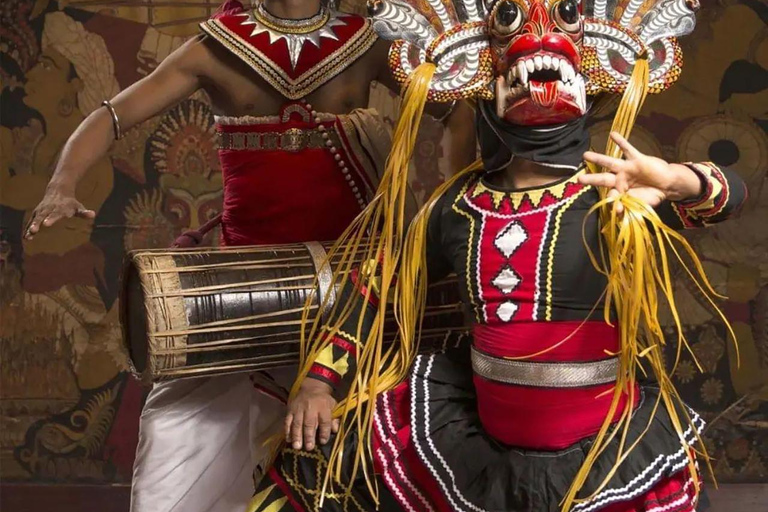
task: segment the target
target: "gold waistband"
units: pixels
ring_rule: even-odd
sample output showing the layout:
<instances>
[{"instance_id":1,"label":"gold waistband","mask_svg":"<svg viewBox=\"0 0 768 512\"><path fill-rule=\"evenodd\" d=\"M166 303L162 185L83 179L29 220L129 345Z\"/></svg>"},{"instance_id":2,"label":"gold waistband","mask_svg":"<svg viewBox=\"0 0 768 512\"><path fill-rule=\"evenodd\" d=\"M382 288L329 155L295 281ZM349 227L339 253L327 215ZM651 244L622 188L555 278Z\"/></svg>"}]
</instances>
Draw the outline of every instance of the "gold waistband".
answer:
<instances>
[{"instance_id":1,"label":"gold waistband","mask_svg":"<svg viewBox=\"0 0 768 512\"><path fill-rule=\"evenodd\" d=\"M297 152L306 149L313 149L339 147L340 143L339 137L335 130L328 130L292 128L281 132L217 132L218 147L222 150L249 150L253 151L264 150L279 150L289 152Z\"/></svg>"},{"instance_id":2,"label":"gold waistband","mask_svg":"<svg viewBox=\"0 0 768 512\"><path fill-rule=\"evenodd\" d=\"M613 358L591 362L536 362L504 359L488 355L478 351L473 347L471 353L473 371L479 376L497 382L527 386L553 388L573 388L590 386L615 382L619 368L619 358Z\"/></svg>"},{"instance_id":3,"label":"gold waistband","mask_svg":"<svg viewBox=\"0 0 768 512\"><path fill-rule=\"evenodd\" d=\"M214 115L215 124L225 126L249 126L270 124L271 125L279 124L288 122L294 114L298 114L303 122L309 123L313 120L323 123L335 122L337 118L341 120L350 116L347 114L334 114L322 112L315 113L315 119L312 118L312 113L306 107L299 104L292 104L283 108L279 115L254 116L249 115L235 116Z\"/></svg>"}]
</instances>

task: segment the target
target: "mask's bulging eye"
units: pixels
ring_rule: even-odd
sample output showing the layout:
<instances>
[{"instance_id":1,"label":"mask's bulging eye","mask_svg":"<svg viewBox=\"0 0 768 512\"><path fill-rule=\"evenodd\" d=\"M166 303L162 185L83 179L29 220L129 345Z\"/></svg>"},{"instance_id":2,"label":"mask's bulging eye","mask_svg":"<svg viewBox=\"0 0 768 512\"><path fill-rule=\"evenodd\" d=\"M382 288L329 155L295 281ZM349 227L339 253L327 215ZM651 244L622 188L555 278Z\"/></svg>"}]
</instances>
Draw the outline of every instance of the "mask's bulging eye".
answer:
<instances>
[{"instance_id":1,"label":"mask's bulging eye","mask_svg":"<svg viewBox=\"0 0 768 512\"><path fill-rule=\"evenodd\" d=\"M577 32L580 27L580 13L579 13L577 0L563 0L555 6L554 13L554 17L556 22L560 28L568 32Z\"/></svg>"},{"instance_id":2,"label":"mask's bulging eye","mask_svg":"<svg viewBox=\"0 0 768 512\"><path fill-rule=\"evenodd\" d=\"M521 27L523 23L523 15L522 11L516 3L508 0L502 0L495 11L494 20L494 29L501 35L510 35L518 31Z\"/></svg>"}]
</instances>

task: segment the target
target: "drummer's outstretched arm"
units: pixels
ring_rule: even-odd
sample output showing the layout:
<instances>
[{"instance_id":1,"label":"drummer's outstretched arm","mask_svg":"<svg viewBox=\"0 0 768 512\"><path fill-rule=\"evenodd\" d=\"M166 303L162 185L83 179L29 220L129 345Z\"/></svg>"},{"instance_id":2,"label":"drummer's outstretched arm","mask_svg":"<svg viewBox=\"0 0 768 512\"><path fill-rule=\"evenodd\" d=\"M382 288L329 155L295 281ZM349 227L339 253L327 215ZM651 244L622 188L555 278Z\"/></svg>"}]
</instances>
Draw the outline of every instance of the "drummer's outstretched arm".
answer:
<instances>
[{"instance_id":1,"label":"drummer's outstretched arm","mask_svg":"<svg viewBox=\"0 0 768 512\"><path fill-rule=\"evenodd\" d=\"M123 133L138 124L168 109L187 97L202 86L202 81L214 58L208 43L202 36L191 40L170 55L149 75L123 91L110 101L118 120L116 124L112 113L106 106L96 110L86 118L67 141L42 200L33 212L24 237L30 239L43 227L50 227L60 219L76 216L87 218L95 218L95 212L84 207L75 196L76 185L93 165L106 155L116 137L118 130Z\"/></svg>"},{"instance_id":2,"label":"drummer's outstretched arm","mask_svg":"<svg viewBox=\"0 0 768 512\"><path fill-rule=\"evenodd\" d=\"M331 337L325 347L314 361L295 398L289 402L285 425L286 440L295 449L314 450L316 442L324 445L338 429L338 420L332 420L332 411L336 404L333 394L346 377L354 375L356 370L357 352L363 345L362 341L367 339L378 311L379 296L358 285L357 271L352 271L338 304L346 304L352 300L352 311L333 333L326 331ZM451 273L452 265L442 249L442 222L446 199L445 194L435 205L430 216L426 239L428 280L435 283Z\"/></svg>"}]
</instances>

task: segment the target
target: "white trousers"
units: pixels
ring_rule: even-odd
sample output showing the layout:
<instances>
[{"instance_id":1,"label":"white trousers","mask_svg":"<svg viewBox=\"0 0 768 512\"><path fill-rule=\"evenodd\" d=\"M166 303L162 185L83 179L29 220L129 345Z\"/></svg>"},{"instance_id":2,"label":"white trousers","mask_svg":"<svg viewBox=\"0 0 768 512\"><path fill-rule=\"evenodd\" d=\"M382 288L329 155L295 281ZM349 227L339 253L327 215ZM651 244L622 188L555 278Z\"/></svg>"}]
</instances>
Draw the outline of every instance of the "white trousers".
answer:
<instances>
[{"instance_id":1,"label":"white trousers","mask_svg":"<svg viewBox=\"0 0 768 512\"><path fill-rule=\"evenodd\" d=\"M139 442L134 467L131 497L131 512L244 512L254 492L254 473L268 455L264 443L270 436L282 432L286 406L278 399L257 390L247 374L240 374L196 379L187 379L156 384L150 392L140 418ZM289 390L297 370L292 369L270 373L280 386Z\"/></svg>"}]
</instances>

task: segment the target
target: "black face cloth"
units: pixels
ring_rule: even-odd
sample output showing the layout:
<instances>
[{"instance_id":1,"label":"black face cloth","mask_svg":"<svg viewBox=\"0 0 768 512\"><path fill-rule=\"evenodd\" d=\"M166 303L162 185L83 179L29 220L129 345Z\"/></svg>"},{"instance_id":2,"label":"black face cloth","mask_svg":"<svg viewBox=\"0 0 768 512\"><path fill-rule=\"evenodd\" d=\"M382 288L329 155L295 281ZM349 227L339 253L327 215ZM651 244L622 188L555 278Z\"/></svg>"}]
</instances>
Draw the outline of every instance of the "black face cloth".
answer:
<instances>
[{"instance_id":1,"label":"black face cloth","mask_svg":"<svg viewBox=\"0 0 768 512\"><path fill-rule=\"evenodd\" d=\"M477 133L481 151L481 155L486 171L495 171L505 168L514 157L530 160L538 163L575 168L581 165L583 153L589 149L590 141L589 133L586 127L586 115L567 123L547 126L524 126L510 124L497 116L493 102L481 100L478 104L477 119Z\"/></svg>"}]
</instances>

